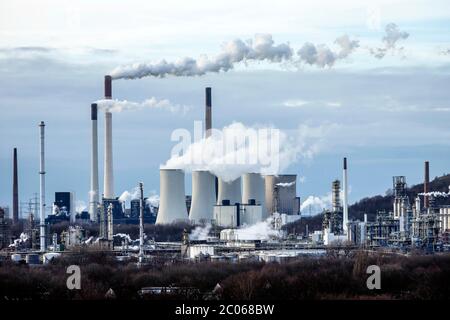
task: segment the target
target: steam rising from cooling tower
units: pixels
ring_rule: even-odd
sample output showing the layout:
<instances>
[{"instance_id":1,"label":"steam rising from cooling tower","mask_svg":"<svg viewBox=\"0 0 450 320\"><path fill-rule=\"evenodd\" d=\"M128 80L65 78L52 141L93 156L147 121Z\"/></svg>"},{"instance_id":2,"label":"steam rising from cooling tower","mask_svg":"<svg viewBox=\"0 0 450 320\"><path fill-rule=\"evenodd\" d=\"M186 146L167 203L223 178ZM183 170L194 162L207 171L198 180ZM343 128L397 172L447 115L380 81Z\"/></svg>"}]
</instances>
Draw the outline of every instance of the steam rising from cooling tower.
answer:
<instances>
[{"instance_id":1,"label":"steam rising from cooling tower","mask_svg":"<svg viewBox=\"0 0 450 320\"><path fill-rule=\"evenodd\" d=\"M232 181L228 182L221 178L219 178L218 181L218 193L217 204L220 205L222 204L223 200L229 200L230 204L241 203L241 178L238 178Z\"/></svg>"},{"instance_id":2,"label":"steam rising from cooling tower","mask_svg":"<svg viewBox=\"0 0 450 320\"><path fill-rule=\"evenodd\" d=\"M160 169L160 203L157 217L156 224L168 224L180 221L186 221L188 217L185 198L184 177L184 173L182 170L172 169Z\"/></svg>"},{"instance_id":3,"label":"steam rising from cooling tower","mask_svg":"<svg viewBox=\"0 0 450 320\"><path fill-rule=\"evenodd\" d=\"M215 204L216 200L215 189L215 176L210 173L206 171L192 171L192 199L189 216L189 219L195 223L204 222L210 223L213 218L213 208Z\"/></svg>"}]
</instances>

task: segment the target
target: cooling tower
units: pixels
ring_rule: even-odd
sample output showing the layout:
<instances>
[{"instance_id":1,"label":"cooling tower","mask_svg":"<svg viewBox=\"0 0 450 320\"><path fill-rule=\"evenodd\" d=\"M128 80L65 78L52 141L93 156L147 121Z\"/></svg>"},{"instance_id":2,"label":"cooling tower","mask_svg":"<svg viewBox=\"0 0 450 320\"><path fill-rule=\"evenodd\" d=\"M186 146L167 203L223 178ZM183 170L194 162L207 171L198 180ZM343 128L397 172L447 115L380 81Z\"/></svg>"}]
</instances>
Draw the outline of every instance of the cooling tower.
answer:
<instances>
[{"instance_id":1,"label":"cooling tower","mask_svg":"<svg viewBox=\"0 0 450 320\"><path fill-rule=\"evenodd\" d=\"M160 203L157 217L156 224L169 224L174 222L188 219L185 196L184 179L184 173L182 170L174 169L160 169Z\"/></svg>"},{"instance_id":2,"label":"cooling tower","mask_svg":"<svg viewBox=\"0 0 450 320\"><path fill-rule=\"evenodd\" d=\"M213 218L213 208L215 204L216 200L215 191L215 176L207 171L192 171L192 199L189 217L190 220L195 223L210 222Z\"/></svg>"},{"instance_id":3,"label":"cooling tower","mask_svg":"<svg viewBox=\"0 0 450 320\"><path fill-rule=\"evenodd\" d=\"M241 203L241 178L238 178L230 182L227 182L220 178L218 180L218 190L217 205L221 205L223 200L229 200L230 204Z\"/></svg>"},{"instance_id":4,"label":"cooling tower","mask_svg":"<svg viewBox=\"0 0 450 320\"><path fill-rule=\"evenodd\" d=\"M89 204L89 211L90 217L92 221L97 221L97 210L99 202L99 193L98 170L98 138L97 115L97 104L93 103L91 106L91 123L92 127L91 144L91 179L90 183Z\"/></svg>"},{"instance_id":5,"label":"cooling tower","mask_svg":"<svg viewBox=\"0 0 450 320\"><path fill-rule=\"evenodd\" d=\"M13 224L17 224L19 220L19 208L18 189L18 174L17 153L17 148L14 148L13 151Z\"/></svg>"},{"instance_id":6,"label":"cooling tower","mask_svg":"<svg viewBox=\"0 0 450 320\"><path fill-rule=\"evenodd\" d=\"M247 173L242 176L242 204L250 204L250 200L255 200L256 204L261 205L262 209L263 217L267 216L266 215L265 204L265 197L264 178L258 173Z\"/></svg>"},{"instance_id":7,"label":"cooling tower","mask_svg":"<svg viewBox=\"0 0 450 320\"><path fill-rule=\"evenodd\" d=\"M267 214L271 215L275 212L282 213L290 215L297 215L296 208L296 174L285 174L283 175L269 175L265 176L265 198Z\"/></svg>"}]
</instances>

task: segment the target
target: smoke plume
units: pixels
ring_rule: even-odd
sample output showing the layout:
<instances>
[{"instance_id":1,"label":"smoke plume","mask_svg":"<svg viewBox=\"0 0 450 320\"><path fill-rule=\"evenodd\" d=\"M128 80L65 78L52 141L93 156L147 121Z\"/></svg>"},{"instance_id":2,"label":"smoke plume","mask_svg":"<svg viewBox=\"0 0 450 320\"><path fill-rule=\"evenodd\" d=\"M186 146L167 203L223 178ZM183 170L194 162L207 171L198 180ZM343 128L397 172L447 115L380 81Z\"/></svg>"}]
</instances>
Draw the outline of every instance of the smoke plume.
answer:
<instances>
[{"instance_id":1,"label":"smoke plume","mask_svg":"<svg viewBox=\"0 0 450 320\"><path fill-rule=\"evenodd\" d=\"M197 226L189 235L189 239L192 240L207 240L209 233L212 227L211 224L207 224L204 226Z\"/></svg>"},{"instance_id":2,"label":"smoke plume","mask_svg":"<svg viewBox=\"0 0 450 320\"><path fill-rule=\"evenodd\" d=\"M285 187L289 187L295 185L296 181L291 181L293 182L285 183L277 183L276 186Z\"/></svg>"},{"instance_id":3,"label":"smoke plume","mask_svg":"<svg viewBox=\"0 0 450 320\"><path fill-rule=\"evenodd\" d=\"M280 174L290 165L300 160L307 160L313 157L320 151L323 140L330 130L331 126L313 128L303 125L296 130L284 131L268 127L248 127L241 123L236 122L219 130L213 129L211 137L186 144L182 150L172 149L172 157L160 168L167 169L181 169L187 172L198 170L208 171L228 182L235 180L246 172L252 172L264 174Z\"/></svg>"},{"instance_id":4,"label":"smoke plume","mask_svg":"<svg viewBox=\"0 0 450 320\"><path fill-rule=\"evenodd\" d=\"M303 45L297 52L301 63L305 63L311 65L315 65L322 68L327 67L332 67L335 63L338 60L347 58L355 49L359 47L359 40L350 40L349 35L343 35L335 40L335 44L337 44L340 48L340 50L336 52L331 50L329 47L323 44L318 45L308 42Z\"/></svg>"},{"instance_id":5,"label":"smoke plume","mask_svg":"<svg viewBox=\"0 0 450 320\"><path fill-rule=\"evenodd\" d=\"M300 209L303 215L304 214L313 215L321 213L324 210L331 208L331 202L332 198L331 193L330 193L325 196L317 197L319 196L310 196L301 204L301 208Z\"/></svg>"},{"instance_id":6,"label":"smoke plume","mask_svg":"<svg viewBox=\"0 0 450 320\"><path fill-rule=\"evenodd\" d=\"M197 59L186 57L173 62L168 62L165 60L153 63L139 63L117 67L110 73L113 79L136 79L149 76L162 78L169 75L176 76L199 76L208 73L226 72L234 68L234 65L240 62L257 61L282 62L284 60L289 60L292 56L292 49L288 43L275 45L271 35L269 34L256 34L253 40L242 41L238 39L225 43L222 47L222 52L211 58L205 55L202 56Z\"/></svg>"},{"instance_id":7,"label":"smoke plume","mask_svg":"<svg viewBox=\"0 0 450 320\"><path fill-rule=\"evenodd\" d=\"M156 109L163 109L168 110L173 113L185 113L188 111L189 107L181 105L172 104L169 100L165 99L159 100L157 98L153 97L142 102L134 102L125 100L109 99L103 99L96 101L97 104L100 110L111 112L119 112L131 110Z\"/></svg>"},{"instance_id":8,"label":"smoke plume","mask_svg":"<svg viewBox=\"0 0 450 320\"><path fill-rule=\"evenodd\" d=\"M249 226L243 226L242 228L234 230L237 235L238 240L268 240L272 238L278 238L282 236L282 231L274 229L272 222L274 218L270 217L265 220Z\"/></svg>"}]
</instances>

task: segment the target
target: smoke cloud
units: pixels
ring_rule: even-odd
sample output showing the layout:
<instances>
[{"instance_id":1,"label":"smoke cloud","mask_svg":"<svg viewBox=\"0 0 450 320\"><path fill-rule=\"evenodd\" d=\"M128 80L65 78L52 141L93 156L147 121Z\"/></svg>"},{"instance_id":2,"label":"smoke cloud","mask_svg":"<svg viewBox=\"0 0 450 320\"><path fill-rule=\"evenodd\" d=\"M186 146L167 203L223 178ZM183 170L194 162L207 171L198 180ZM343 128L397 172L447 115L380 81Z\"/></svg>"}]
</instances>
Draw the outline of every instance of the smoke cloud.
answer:
<instances>
[{"instance_id":1,"label":"smoke cloud","mask_svg":"<svg viewBox=\"0 0 450 320\"><path fill-rule=\"evenodd\" d=\"M297 52L300 62L305 63L310 65L314 65L322 68L327 67L332 67L335 63L338 60L347 58L355 49L359 47L359 40L350 40L349 35L343 35L335 40L335 44L337 44L340 48L340 50L336 52L331 50L329 47L323 44L318 45L308 42L303 45Z\"/></svg>"},{"instance_id":2,"label":"smoke cloud","mask_svg":"<svg viewBox=\"0 0 450 320\"><path fill-rule=\"evenodd\" d=\"M331 208L332 195L330 193L325 196L317 197L319 196L310 196L301 204L301 208L300 209L302 213L302 214L315 215L321 213L325 210Z\"/></svg>"},{"instance_id":3,"label":"smoke cloud","mask_svg":"<svg viewBox=\"0 0 450 320\"><path fill-rule=\"evenodd\" d=\"M449 197L450 195L450 190L448 193L436 191L431 191L433 192L421 193L417 194L420 196L424 196L439 197Z\"/></svg>"},{"instance_id":4,"label":"smoke cloud","mask_svg":"<svg viewBox=\"0 0 450 320\"><path fill-rule=\"evenodd\" d=\"M192 240L207 240L209 233L212 227L211 224L207 224L204 226L197 226L194 230L193 229L189 235L189 239Z\"/></svg>"},{"instance_id":5,"label":"smoke cloud","mask_svg":"<svg viewBox=\"0 0 450 320\"><path fill-rule=\"evenodd\" d=\"M384 45L383 47L373 48L369 49L370 53L376 58L381 59L389 52L402 52L404 47L397 47L397 43L398 41L407 39L409 37L409 33L399 30L398 26L394 23L388 23L385 28L385 35L382 40Z\"/></svg>"},{"instance_id":6,"label":"smoke cloud","mask_svg":"<svg viewBox=\"0 0 450 320\"><path fill-rule=\"evenodd\" d=\"M123 111L134 110L136 111L146 109L163 109L168 110L173 113L181 113L185 114L189 110L188 106L172 104L169 100L165 99L158 100L157 98L153 97L140 102L134 102L125 100L109 99L105 99L97 100L96 102L100 110L117 113Z\"/></svg>"},{"instance_id":7,"label":"smoke cloud","mask_svg":"<svg viewBox=\"0 0 450 320\"><path fill-rule=\"evenodd\" d=\"M238 240L268 240L272 238L280 238L282 235L282 231L274 229L272 222L274 218L270 217L265 220L249 226L245 226L239 229L233 230L237 235Z\"/></svg>"},{"instance_id":8,"label":"smoke cloud","mask_svg":"<svg viewBox=\"0 0 450 320\"><path fill-rule=\"evenodd\" d=\"M117 67L110 73L113 79L136 79L149 76L162 78L169 75L176 76L199 76L208 73L226 72L234 68L234 65L240 62L257 61L282 62L284 60L289 60L292 56L292 49L288 43L275 45L271 35L269 34L256 34L254 39L245 41L238 39L225 43L222 47L222 52L211 58L205 55L197 59L187 57L180 59L175 62L167 62L165 59L155 63L139 63Z\"/></svg>"},{"instance_id":9,"label":"smoke cloud","mask_svg":"<svg viewBox=\"0 0 450 320\"><path fill-rule=\"evenodd\" d=\"M236 122L220 130L213 130L211 137L193 142L184 146L183 150L172 149L172 157L160 168L167 169L181 169L187 172L198 170L208 171L228 182L235 180L246 172L252 172L264 174L280 174L290 165L300 160L310 160L320 151L324 137L328 134L332 126L311 127L303 125L296 130L284 131L268 127L248 127L241 123Z\"/></svg>"},{"instance_id":10,"label":"smoke cloud","mask_svg":"<svg viewBox=\"0 0 450 320\"><path fill-rule=\"evenodd\" d=\"M278 183L275 185L282 187L289 187L295 185L296 181L291 181L293 182L285 183Z\"/></svg>"},{"instance_id":11,"label":"smoke cloud","mask_svg":"<svg viewBox=\"0 0 450 320\"><path fill-rule=\"evenodd\" d=\"M136 187L131 191L124 191L120 196L118 199L120 202L125 202L140 198L140 189L137 187Z\"/></svg>"}]
</instances>

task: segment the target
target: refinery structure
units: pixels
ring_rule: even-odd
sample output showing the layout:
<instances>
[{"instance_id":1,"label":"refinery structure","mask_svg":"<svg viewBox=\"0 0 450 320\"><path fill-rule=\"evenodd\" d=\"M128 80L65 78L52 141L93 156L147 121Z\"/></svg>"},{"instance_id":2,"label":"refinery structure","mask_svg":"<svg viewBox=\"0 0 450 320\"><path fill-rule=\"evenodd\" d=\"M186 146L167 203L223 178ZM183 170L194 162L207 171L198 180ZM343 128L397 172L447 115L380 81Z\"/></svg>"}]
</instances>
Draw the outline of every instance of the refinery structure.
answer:
<instances>
[{"instance_id":1,"label":"refinery structure","mask_svg":"<svg viewBox=\"0 0 450 320\"><path fill-rule=\"evenodd\" d=\"M113 113L104 109L104 138L103 191L99 188L98 115L100 109L98 103L91 103L91 150L89 203L87 211L76 212L73 192L56 192L50 215L46 215L48 199L45 188L45 121L39 122L40 170L39 197L30 200L28 214L19 238L11 236L11 226L19 223L19 195L17 148L13 150L13 203L12 219L7 219L7 210L0 207L0 245L2 249L2 257L16 261L26 260L32 263L44 263L75 248L84 248L113 251L122 258L133 259L139 264L144 264L158 256L167 257L168 252L171 260L226 260L237 261L250 259L281 262L309 255L321 255L329 249L344 248L374 250L388 250L407 253L416 248L428 252L449 251L449 222L450 206L435 204L435 198L441 194L429 189L429 162L425 162L423 191L410 199L405 176L393 177L392 211L368 212L359 220L353 219L349 213L348 193L350 161L343 157L342 170L342 181L338 179L331 181L331 207L324 211L321 230L298 230L294 233L287 232L286 226L302 222L300 198L297 194L297 176L293 174L264 175L258 172L247 172L230 181L207 170L193 170L190 174L178 168L161 168L159 172L160 190L159 203L155 204L144 197L144 183L136 182L138 193L127 208L115 192L114 185L113 144ZM185 229L179 241L164 242L155 240L150 234L145 234L145 228L147 224L168 225L175 224L184 225ZM205 139L210 138L212 127L212 106L211 87L205 89ZM112 77L104 76L104 100L112 100ZM131 225L138 230L139 236L136 240L120 232L121 225ZM67 229L59 233L51 233L51 225L67 222ZM185 180L187 173L192 175L192 195L186 194ZM87 226L96 227L96 234L89 234Z\"/></svg>"}]
</instances>

